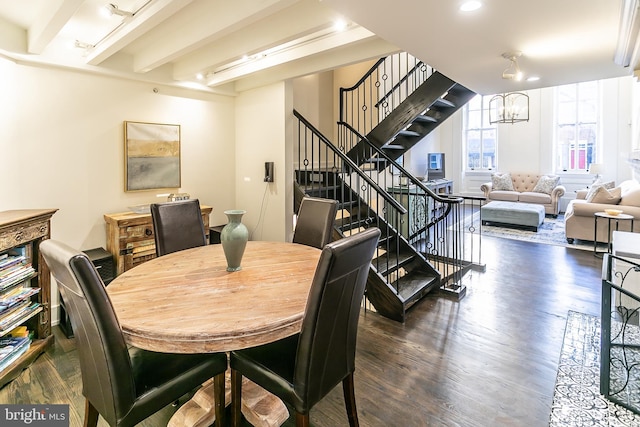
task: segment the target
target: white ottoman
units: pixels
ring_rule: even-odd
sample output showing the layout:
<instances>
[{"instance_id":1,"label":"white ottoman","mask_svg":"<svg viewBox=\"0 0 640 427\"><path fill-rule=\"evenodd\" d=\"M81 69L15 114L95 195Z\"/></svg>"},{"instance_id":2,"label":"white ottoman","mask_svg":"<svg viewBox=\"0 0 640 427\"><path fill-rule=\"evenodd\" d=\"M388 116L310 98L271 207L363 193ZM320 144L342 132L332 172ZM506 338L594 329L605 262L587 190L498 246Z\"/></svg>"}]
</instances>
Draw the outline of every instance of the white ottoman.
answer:
<instances>
[{"instance_id":1,"label":"white ottoman","mask_svg":"<svg viewBox=\"0 0 640 427\"><path fill-rule=\"evenodd\" d=\"M519 228L525 228L537 232L538 227L544 222L545 212L544 206L536 204L515 202L497 201L492 201L481 207L481 217L483 226L489 224L507 226L515 226Z\"/></svg>"}]
</instances>

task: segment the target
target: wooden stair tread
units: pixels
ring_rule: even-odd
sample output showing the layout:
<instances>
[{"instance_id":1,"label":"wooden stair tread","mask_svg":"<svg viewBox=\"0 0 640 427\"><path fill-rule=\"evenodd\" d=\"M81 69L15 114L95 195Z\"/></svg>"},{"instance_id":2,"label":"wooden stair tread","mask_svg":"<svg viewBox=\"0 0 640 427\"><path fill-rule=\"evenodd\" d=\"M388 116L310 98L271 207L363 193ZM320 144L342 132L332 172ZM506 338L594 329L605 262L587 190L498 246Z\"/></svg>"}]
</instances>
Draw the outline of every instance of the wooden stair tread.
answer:
<instances>
[{"instance_id":1,"label":"wooden stair tread","mask_svg":"<svg viewBox=\"0 0 640 427\"><path fill-rule=\"evenodd\" d=\"M409 303L414 302L422 296L425 292L425 290L430 290L437 282L438 277L429 273L417 271L414 271L401 277L397 283L399 286L399 293L398 295L401 301L406 304ZM396 282L391 285L396 287Z\"/></svg>"},{"instance_id":2,"label":"wooden stair tread","mask_svg":"<svg viewBox=\"0 0 640 427\"><path fill-rule=\"evenodd\" d=\"M414 131L407 130L403 130L398 133L399 136L412 137L420 137L423 136L419 133Z\"/></svg>"},{"instance_id":3,"label":"wooden stair tread","mask_svg":"<svg viewBox=\"0 0 640 427\"><path fill-rule=\"evenodd\" d=\"M413 121L416 122L421 122L436 123L437 121L438 120L433 117L428 115L420 115Z\"/></svg>"},{"instance_id":4,"label":"wooden stair tread","mask_svg":"<svg viewBox=\"0 0 640 427\"><path fill-rule=\"evenodd\" d=\"M437 106L446 107L451 107L451 108L455 107L455 104L450 101L447 100L442 98L438 98L434 103L433 105Z\"/></svg>"},{"instance_id":5,"label":"wooden stair tread","mask_svg":"<svg viewBox=\"0 0 640 427\"><path fill-rule=\"evenodd\" d=\"M408 252L402 252L398 254L398 258L385 257L380 260L373 260L373 264L377 269L380 274L385 275L394 270L395 270L411 261L415 258L415 254Z\"/></svg>"}]
</instances>

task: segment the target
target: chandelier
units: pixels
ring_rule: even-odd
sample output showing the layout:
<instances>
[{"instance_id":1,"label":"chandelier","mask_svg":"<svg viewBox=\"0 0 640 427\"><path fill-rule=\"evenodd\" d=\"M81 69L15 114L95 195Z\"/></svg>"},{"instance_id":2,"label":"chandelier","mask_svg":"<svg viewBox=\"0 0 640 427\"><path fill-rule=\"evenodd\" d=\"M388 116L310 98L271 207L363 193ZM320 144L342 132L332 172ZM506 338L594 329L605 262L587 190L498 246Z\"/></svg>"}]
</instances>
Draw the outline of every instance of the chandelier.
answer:
<instances>
[{"instance_id":1,"label":"chandelier","mask_svg":"<svg viewBox=\"0 0 640 427\"><path fill-rule=\"evenodd\" d=\"M493 96L489 102L489 120L490 124L499 123L513 123L525 121L529 121L529 97L527 94L520 92L510 92Z\"/></svg>"}]
</instances>

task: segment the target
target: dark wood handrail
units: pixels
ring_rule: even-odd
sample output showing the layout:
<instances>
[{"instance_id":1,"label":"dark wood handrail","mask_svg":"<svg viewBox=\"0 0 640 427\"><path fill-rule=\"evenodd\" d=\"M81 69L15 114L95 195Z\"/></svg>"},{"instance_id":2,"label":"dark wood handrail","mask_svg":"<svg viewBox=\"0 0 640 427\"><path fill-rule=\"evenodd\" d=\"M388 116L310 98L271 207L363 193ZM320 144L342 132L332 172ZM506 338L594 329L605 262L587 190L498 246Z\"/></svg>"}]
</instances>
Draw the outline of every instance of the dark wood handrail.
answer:
<instances>
[{"instance_id":1,"label":"dark wood handrail","mask_svg":"<svg viewBox=\"0 0 640 427\"><path fill-rule=\"evenodd\" d=\"M387 191L379 187L377 183L361 170L357 164L333 145L322 133L309 122L298 112L294 109L294 116L315 134L339 157L354 171L363 179L387 202L402 214L407 214L407 209L394 198L387 193Z\"/></svg>"},{"instance_id":2,"label":"dark wood handrail","mask_svg":"<svg viewBox=\"0 0 640 427\"><path fill-rule=\"evenodd\" d=\"M380 65L382 63L386 60L386 56L378 60L363 76L361 79L352 86L348 88L339 88L339 114L340 120L344 120L344 98L343 96L344 92L353 91L366 81Z\"/></svg>"},{"instance_id":3,"label":"dark wood handrail","mask_svg":"<svg viewBox=\"0 0 640 427\"><path fill-rule=\"evenodd\" d=\"M378 67L378 66L386 60L386 57L382 57L384 58L381 58L365 73L361 79L352 86L348 88L340 88L340 93L354 90L360 85L369 77L373 74L373 73Z\"/></svg>"}]
</instances>

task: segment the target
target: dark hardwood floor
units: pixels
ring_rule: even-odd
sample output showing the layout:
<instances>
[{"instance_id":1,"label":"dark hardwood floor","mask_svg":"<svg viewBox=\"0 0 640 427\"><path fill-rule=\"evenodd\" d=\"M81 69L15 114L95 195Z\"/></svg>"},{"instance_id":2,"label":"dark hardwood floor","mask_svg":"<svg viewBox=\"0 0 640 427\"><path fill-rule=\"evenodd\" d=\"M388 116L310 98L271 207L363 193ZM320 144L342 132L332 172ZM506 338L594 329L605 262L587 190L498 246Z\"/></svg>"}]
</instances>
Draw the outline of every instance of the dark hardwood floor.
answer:
<instances>
[{"instance_id":1,"label":"dark hardwood floor","mask_svg":"<svg viewBox=\"0 0 640 427\"><path fill-rule=\"evenodd\" d=\"M594 257L591 252L546 245L486 237L483 241L483 261L486 265L486 272L473 272L466 277L467 295L462 301L456 302L434 294L428 296L410 310L404 325L368 312L361 317L357 351L355 382L359 418L362 426L528 426L547 426L566 318L569 309L599 316L601 259ZM79 369L73 340L67 340L57 327L55 347L42 356L18 378L0 390L0 403L69 403L72 427L81 427L84 410ZM340 386L311 410L311 425L331 427L348 425ZM165 425L175 408L169 408L140 424L146 427ZM294 426L294 420L290 418L285 425ZM102 418L99 425L106 426Z\"/></svg>"}]
</instances>

